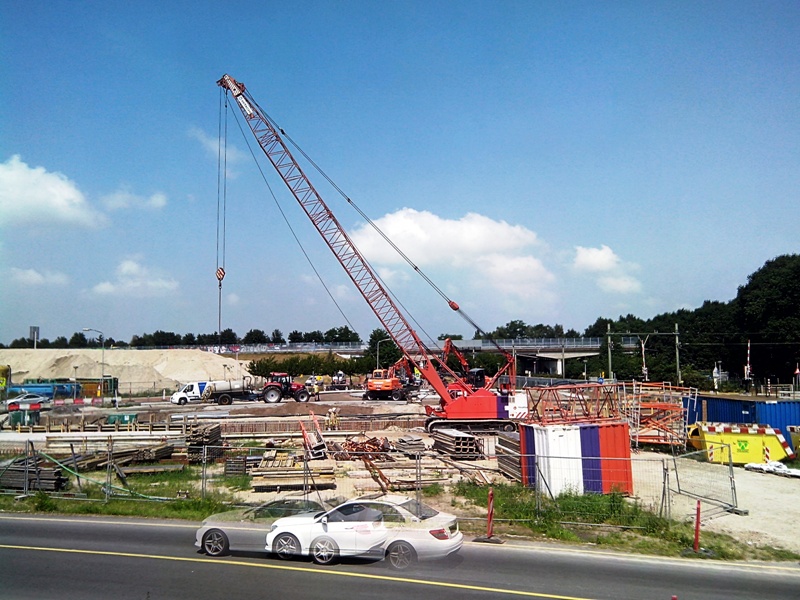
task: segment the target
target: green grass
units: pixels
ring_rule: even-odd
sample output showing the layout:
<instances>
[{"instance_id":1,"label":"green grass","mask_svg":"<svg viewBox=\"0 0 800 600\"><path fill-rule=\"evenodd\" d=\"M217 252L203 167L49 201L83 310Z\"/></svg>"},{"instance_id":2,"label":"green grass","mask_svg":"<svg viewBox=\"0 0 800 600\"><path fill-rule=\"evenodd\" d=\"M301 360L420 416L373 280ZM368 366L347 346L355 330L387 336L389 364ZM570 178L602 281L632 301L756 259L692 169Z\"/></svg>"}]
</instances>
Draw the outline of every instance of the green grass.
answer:
<instances>
[{"instance_id":1,"label":"green grass","mask_svg":"<svg viewBox=\"0 0 800 600\"><path fill-rule=\"evenodd\" d=\"M494 498L494 533L499 536L506 534L542 539L589 543L622 551L668 556L691 556L729 560L746 560L792 561L800 559L800 555L785 549L747 545L728 535L702 531L700 541L703 552L693 553L694 533L692 525L668 520L617 494L589 494L585 495L565 494L554 500L547 498L537 498L535 491L518 485L493 486ZM478 506L488 506L488 489L469 482L461 482L454 487L454 494Z\"/></svg>"}]
</instances>

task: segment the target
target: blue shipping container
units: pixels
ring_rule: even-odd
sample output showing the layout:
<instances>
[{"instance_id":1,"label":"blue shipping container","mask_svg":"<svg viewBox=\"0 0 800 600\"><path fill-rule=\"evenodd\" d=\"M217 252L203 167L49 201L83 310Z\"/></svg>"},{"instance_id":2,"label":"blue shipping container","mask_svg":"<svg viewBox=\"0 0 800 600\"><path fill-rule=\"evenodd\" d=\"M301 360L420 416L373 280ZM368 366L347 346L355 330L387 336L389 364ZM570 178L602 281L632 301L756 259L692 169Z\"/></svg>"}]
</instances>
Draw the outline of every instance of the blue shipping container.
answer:
<instances>
[{"instance_id":1,"label":"blue shipping container","mask_svg":"<svg viewBox=\"0 0 800 600\"><path fill-rule=\"evenodd\" d=\"M757 401L746 399L741 399L713 396L698 396L695 403L684 397L683 402L688 414L688 425L700 421L739 424L747 424L762 423L758 420L755 407Z\"/></svg>"},{"instance_id":2,"label":"blue shipping container","mask_svg":"<svg viewBox=\"0 0 800 600\"><path fill-rule=\"evenodd\" d=\"M774 429L779 429L784 436L787 442L792 448L793 452L798 450L792 446L791 437L788 432L788 426L795 426L800 425L800 401L792 400L784 400L782 401L761 401L755 402L756 421L758 424L767 425Z\"/></svg>"}]
</instances>

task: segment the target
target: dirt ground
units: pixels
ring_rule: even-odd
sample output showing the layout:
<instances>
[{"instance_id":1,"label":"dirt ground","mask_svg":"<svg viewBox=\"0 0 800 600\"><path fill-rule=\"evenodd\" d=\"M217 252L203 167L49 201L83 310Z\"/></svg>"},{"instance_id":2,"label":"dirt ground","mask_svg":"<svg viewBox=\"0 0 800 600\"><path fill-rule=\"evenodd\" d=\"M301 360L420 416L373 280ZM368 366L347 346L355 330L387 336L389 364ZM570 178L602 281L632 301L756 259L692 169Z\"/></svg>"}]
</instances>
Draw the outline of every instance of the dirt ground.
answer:
<instances>
[{"instance_id":1,"label":"dirt ground","mask_svg":"<svg viewBox=\"0 0 800 600\"><path fill-rule=\"evenodd\" d=\"M734 476L738 506L748 511L747 515L741 516L728 513L718 514L705 521L701 516L702 530L729 534L738 539L755 545L780 547L800 553L800 536L797 531L800 520L800 479L750 471L740 467L734 467ZM687 507L691 513L696 503L686 499Z\"/></svg>"}]
</instances>

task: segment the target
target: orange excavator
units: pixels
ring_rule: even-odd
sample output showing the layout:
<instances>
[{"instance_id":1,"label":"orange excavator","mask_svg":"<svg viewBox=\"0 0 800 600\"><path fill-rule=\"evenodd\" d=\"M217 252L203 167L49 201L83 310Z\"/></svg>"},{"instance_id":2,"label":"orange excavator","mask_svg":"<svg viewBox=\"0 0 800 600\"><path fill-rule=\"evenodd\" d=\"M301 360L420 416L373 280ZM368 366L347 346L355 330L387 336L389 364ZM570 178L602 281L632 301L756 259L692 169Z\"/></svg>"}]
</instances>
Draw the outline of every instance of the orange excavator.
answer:
<instances>
[{"instance_id":1,"label":"orange excavator","mask_svg":"<svg viewBox=\"0 0 800 600\"><path fill-rule=\"evenodd\" d=\"M455 373L438 352L428 347L413 329L385 287L321 197L290 151L284 138L285 132L274 123L255 101L244 84L226 74L216 83L233 97L260 147L310 220L403 355L408 364L419 372L440 397L439 406L425 406L428 418L425 425L429 431L441 427L477 430L514 430L517 426L509 417L508 404L515 380L515 362L511 354L497 346L497 351L506 356L506 362L490 380L476 376L470 381ZM461 310L456 302L448 298L437 288L452 310L457 311L473 325L476 325ZM501 376L507 376L509 383L499 390L493 389ZM445 384L440 373L444 374L451 383Z\"/></svg>"}]
</instances>

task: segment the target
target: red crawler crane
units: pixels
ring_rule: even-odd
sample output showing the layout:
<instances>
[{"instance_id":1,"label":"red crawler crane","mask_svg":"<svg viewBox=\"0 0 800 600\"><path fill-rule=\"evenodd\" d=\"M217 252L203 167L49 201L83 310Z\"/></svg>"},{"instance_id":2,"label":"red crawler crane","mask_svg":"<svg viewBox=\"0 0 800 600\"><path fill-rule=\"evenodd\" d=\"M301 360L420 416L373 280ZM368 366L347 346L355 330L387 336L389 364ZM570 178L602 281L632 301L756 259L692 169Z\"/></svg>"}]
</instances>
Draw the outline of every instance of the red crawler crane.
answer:
<instances>
[{"instance_id":1,"label":"red crawler crane","mask_svg":"<svg viewBox=\"0 0 800 600\"><path fill-rule=\"evenodd\" d=\"M440 408L426 407L429 417L427 426L429 430L441 425L448 427L466 427L513 430L515 426L508 418L508 395L494 393L489 389L502 374L508 373L511 381L515 381L514 362L510 354L506 352L507 364L483 387L475 387L455 374L439 357L427 347L410 325L378 278L307 177L289 150L281 135L242 84L226 74L216 83L233 96L259 145L324 240L406 359L415 367L440 397ZM446 386L438 372L446 372L454 382ZM451 309L459 311L458 303L448 300Z\"/></svg>"}]
</instances>

